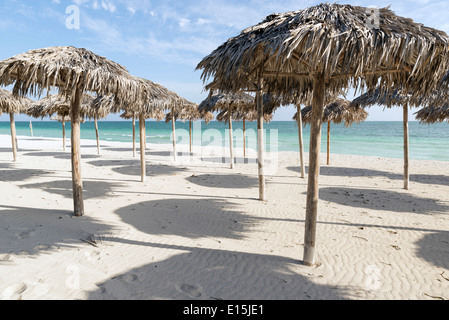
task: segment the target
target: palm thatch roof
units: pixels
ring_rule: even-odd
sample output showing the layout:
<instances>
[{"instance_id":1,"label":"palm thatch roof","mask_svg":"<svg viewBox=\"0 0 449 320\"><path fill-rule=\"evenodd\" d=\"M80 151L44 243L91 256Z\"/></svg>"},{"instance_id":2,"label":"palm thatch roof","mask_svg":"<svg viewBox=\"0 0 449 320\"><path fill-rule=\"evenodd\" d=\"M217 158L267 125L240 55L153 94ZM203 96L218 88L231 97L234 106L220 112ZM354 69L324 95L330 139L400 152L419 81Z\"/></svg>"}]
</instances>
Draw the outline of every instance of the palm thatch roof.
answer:
<instances>
[{"instance_id":1,"label":"palm thatch roof","mask_svg":"<svg viewBox=\"0 0 449 320\"><path fill-rule=\"evenodd\" d=\"M11 92L5 89L0 88L0 116L2 112L9 113L21 113L26 112L26 108L27 109L29 104L33 103L34 102L30 99L25 97L18 97L14 96Z\"/></svg>"},{"instance_id":2,"label":"palm thatch roof","mask_svg":"<svg viewBox=\"0 0 449 320\"><path fill-rule=\"evenodd\" d=\"M356 106L356 107L351 106L351 102L345 99L337 98L335 101L325 106L322 122L339 124L344 122L346 127L350 126L354 123L359 123L366 120L368 116L368 112L361 108ZM302 119L304 124L310 123L312 118L312 108L313 107L309 106L301 110ZM297 120L297 112L292 119Z\"/></svg>"},{"instance_id":3,"label":"palm thatch roof","mask_svg":"<svg viewBox=\"0 0 449 320\"><path fill-rule=\"evenodd\" d=\"M432 124L438 122L440 122L449 121L449 104L445 104L445 105L439 107L431 106L425 107L421 109L415 113L416 117L416 119L420 121L421 124Z\"/></svg>"},{"instance_id":4,"label":"palm thatch roof","mask_svg":"<svg viewBox=\"0 0 449 320\"><path fill-rule=\"evenodd\" d=\"M382 105L388 108L395 106L399 106L401 107L406 106L413 107L417 107L423 104L438 98L436 92L434 91L422 96L415 96L411 93L408 93L401 89L385 90L378 87L373 90L368 91L356 98L351 102L351 107L359 107L363 108L368 107L375 105Z\"/></svg>"},{"instance_id":5,"label":"palm thatch roof","mask_svg":"<svg viewBox=\"0 0 449 320\"><path fill-rule=\"evenodd\" d=\"M85 49L68 46L64 47L52 47L32 50L17 55L0 62L0 85L13 85L13 93L17 95L42 95L44 90L50 91L52 87L57 87L60 92L69 97L75 88L79 88L83 92L94 92L107 95L112 94L120 101L137 101L142 94L138 81L128 73L124 67L114 62Z\"/></svg>"},{"instance_id":6,"label":"palm thatch roof","mask_svg":"<svg viewBox=\"0 0 449 320\"><path fill-rule=\"evenodd\" d=\"M248 94L243 92L231 93L215 92L211 92L206 99L202 101L198 107L199 112L221 112L225 110L226 114L228 109L235 110L239 110L242 112L246 111L250 113L253 111L257 113L256 111L255 98ZM272 95L267 95L267 94L263 96L264 110L264 114L272 114L276 108L278 108L282 103L278 98Z\"/></svg>"},{"instance_id":7,"label":"palm thatch roof","mask_svg":"<svg viewBox=\"0 0 449 320\"><path fill-rule=\"evenodd\" d=\"M53 121L64 122L70 122L71 120L70 115L64 116L64 119L62 115L58 114L57 114L52 117L49 119ZM84 123L85 121L82 117L80 120L81 123Z\"/></svg>"},{"instance_id":8,"label":"palm thatch roof","mask_svg":"<svg viewBox=\"0 0 449 320\"><path fill-rule=\"evenodd\" d=\"M175 110L173 112L175 120L190 121L202 120L208 123L214 119L214 115L210 112L200 112L198 108L198 104L193 104L193 103L182 108L178 108ZM165 115L166 123L170 122L172 119L172 110Z\"/></svg>"},{"instance_id":9,"label":"palm thatch roof","mask_svg":"<svg viewBox=\"0 0 449 320\"><path fill-rule=\"evenodd\" d=\"M144 114L144 119L154 119L158 121L160 121L164 119L165 118L165 114L163 110L159 109L155 109L147 113ZM134 118L137 119L139 118L139 113L130 111L124 111L120 116L121 118L129 120Z\"/></svg>"},{"instance_id":10,"label":"palm thatch roof","mask_svg":"<svg viewBox=\"0 0 449 320\"><path fill-rule=\"evenodd\" d=\"M400 83L404 86L405 91L417 96L425 94L438 83L448 69L449 55L448 46L449 40L446 33L417 23L410 19L398 16L388 8L379 8L379 23L376 27L368 23L374 20L370 9L365 7L326 3L302 10L270 15L260 23L244 30L238 36L231 38L207 56L196 67L203 70L201 77L204 82L212 79L215 87L227 92L251 89L249 84L254 83L262 76L265 90L289 98L296 93L311 93L315 75L324 75L326 83L326 90L337 95L342 88L373 89L380 82L384 86L391 86Z\"/></svg>"},{"instance_id":11,"label":"palm thatch roof","mask_svg":"<svg viewBox=\"0 0 449 320\"><path fill-rule=\"evenodd\" d=\"M54 94L41 99L35 102L33 102L27 110L27 114L35 118L42 117L51 116L56 114L67 119L70 114L70 108L71 102L65 95L61 94ZM95 98L93 95L87 93L83 93L81 101L80 114L81 118L91 118L95 116L95 113L100 119L105 117L110 113L106 111L99 108L93 108L93 102Z\"/></svg>"},{"instance_id":12,"label":"palm thatch roof","mask_svg":"<svg viewBox=\"0 0 449 320\"><path fill-rule=\"evenodd\" d=\"M248 122L256 121L258 116L257 111L258 110L252 109L248 110L244 109L235 109L231 111L231 119L237 121L250 121ZM217 114L216 119L218 121L227 123L229 119L229 114L228 116L229 108L224 108L221 112ZM269 122L273 119L273 114L269 113L271 108L266 106L263 117L265 122Z\"/></svg>"}]
</instances>

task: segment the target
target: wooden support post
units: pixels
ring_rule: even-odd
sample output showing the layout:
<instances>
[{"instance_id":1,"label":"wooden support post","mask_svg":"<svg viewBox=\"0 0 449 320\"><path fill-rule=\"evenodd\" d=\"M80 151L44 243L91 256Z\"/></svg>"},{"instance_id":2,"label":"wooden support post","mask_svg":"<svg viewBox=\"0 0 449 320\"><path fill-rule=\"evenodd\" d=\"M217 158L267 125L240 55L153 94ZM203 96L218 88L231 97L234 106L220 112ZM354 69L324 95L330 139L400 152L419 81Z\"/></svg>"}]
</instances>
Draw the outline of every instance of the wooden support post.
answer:
<instances>
[{"instance_id":1,"label":"wooden support post","mask_svg":"<svg viewBox=\"0 0 449 320\"><path fill-rule=\"evenodd\" d=\"M258 165L259 187L259 201L266 201L265 181L264 166L264 143L263 120L264 122L263 113L263 85L262 72L259 76L258 87L256 93L256 101L257 113L257 125L258 133L257 131L258 149Z\"/></svg>"},{"instance_id":2,"label":"wooden support post","mask_svg":"<svg viewBox=\"0 0 449 320\"><path fill-rule=\"evenodd\" d=\"M191 154L192 152L192 120L190 120L189 123L189 148Z\"/></svg>"},{"instance_id":3,"label":"wooden support post","mask_svg":"<svg viewBox=\"0 0 449 320\"><path fill-rule=\"evenodd\" d=\"M135 159L136 155L136 130L135 132L136 126L135 119L135 115L133 115L132 119L133 135L133 156Z\"/></svg>"},{"instance_id":4,"label":"wooden support post","mask_svg":"<svg viewBox=\"0 0 449 320\"><path fill-rule=\"evenodd\" d=\"M30 125L31 137L34 137L33 130L32 121L30 121Z\"/></svg>"},{"instance_id":5,"label":"wooden support post","mask_svg":"<svg viewBox=\"0 0 449 320\"><path fill-rule=\"evenodd\" d=\"M145 151L145 141L146 137L145 126L145 119L142 113L139 116L140 146L141 169L141 182L146 182L146 170Z\"/></svg>"},{"instance_id":6,"label":"wooden support post","mask_svg":"<svg viewBox=\"0 0 449 320\"><path fill-rule=\"evenodd\" d=\"M12 145L13 157L13 161L16 162L17 160L17 143L16 130L14 117L14 113L12 112L9 113L10 117L10 121L11 137Z\"/></svg>"},{"instance_id":7,"label":"wooden support post","mask_svg":"<svg viewBox=\"0 0 449 320\"><path fill-rule=\"evenodd\" d=\"M177 161L176 146L176 138L175 121L174 110L173 108L171 113L172 119L172 124L173 142L173 158L175 162Z\"/></svg>"},{"instance_id":8,"label":"wooden support post","mask_svg":"<svg viewBox=\"0 0 449 320\"><path fill-rule=\"evenodd\" d=\"M321 134L322 120L324 108L325 79L323 74L317 74L314 79L313 88L312 114L310 138L309 168L307 193L306 202L306 217L305 226L304 249L304 263L309 266L315 265L315 255L316 233L317 217L318 207L319 187L318 182L320 166L320 154Z\"/></svg>"},{"instance_id":9,"label":"wooden support post","mask_svg":"<svg viewBox=\"0 0 449 320\"><path fill-rule=\"evenodd\" d=\"M62 118L62 130L63 134L62 132L63 144L63 151L67 150L66 149L66 137L65 120L65 116L63 113Z\"/></svg>"},{"instance_id":10,"label":"wooden support post","mask_svg":"<svg viewBox=\"0 0 449 320\"><path fill-rule=\"evenodd\" d=\"M327 165L330 165L330 120L327 124Z\"/></svg>"},{"instance_id":11,"label":"wooden support post","mask_svg":"<svg viewBox=\"0 0 449 320\"><path fill-rule=\"evenodd\" d=\"M74 201L74 216L84 216L83 190L83 185L81 171L80 137L80 107L82 95L82 91L80 88L76 88L72 97L71 102L71 149L72 171L73 203Z\"/></svg>"},{"instance_id":12,"label":"wooden support post","mask_svg":"<svg viewBox=\"0 0 449 320\"><path fill-rule=\"evenodd\" d=\"M407 190L409 189L409 134L408 113L408 105L404 105L406 106L403 106L403 112L404 142L404 189Z\"/></svg>"},{"instance_id":13,"label":"wooden support post","mask_svg":"<svg viewBox=\"0 0 449 320\"><path fill-rule=\"evenodd\" d=\"M230 168L233 169L234 169L234 158L233 145L233 141L232 116L232 112L230 107L228 107L228 113L229 131L229 139L230 157Z\"/></svg>"},{"instance_id":14,"label":"wooden support post","mask_svg":"<svg viewBox=\"0 0 449 320\"><path fill-rule=\"evenodd\" d=\"M301 109L300 105L297 105L297 122L298 128L299 146L300 156L301 174L301 178L305 178L305 173L304 154L303 134L302 131L302 116Z\"/></svg>"},{"instance_id":15,"label":"wooden support post","mask_svg":"<svg viewBox=\"0 0 449 320\"><path fill-rule=\"evenodd\" d=\"M243 150L244 158L246 158L246 124L244 119L243 121Z\"/></svg>"},{"instance_id":16,"label":"wooden support post","mask_svg":"<svg viewBox=\"0 0 449 320\"><path fill-rule=\"evenodd\" d=\"M95 128L96 135L97 149L97 154L100 154L100 144L99 139L98 122L98 116L96 115L94 116Z\"/></svg>"}]
</instances>

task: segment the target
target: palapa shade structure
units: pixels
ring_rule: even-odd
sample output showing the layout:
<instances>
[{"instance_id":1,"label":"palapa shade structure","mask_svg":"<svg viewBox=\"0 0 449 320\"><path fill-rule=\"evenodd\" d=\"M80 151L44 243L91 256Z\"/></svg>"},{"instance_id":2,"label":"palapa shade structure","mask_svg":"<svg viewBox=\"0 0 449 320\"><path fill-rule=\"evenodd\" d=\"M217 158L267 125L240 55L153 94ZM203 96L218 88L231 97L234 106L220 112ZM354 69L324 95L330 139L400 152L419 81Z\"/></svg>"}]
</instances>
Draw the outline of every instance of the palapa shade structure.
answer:
<instances>
[{"instance_id":1,"label":"palapa shade structure","mask_svg":"<svg viewBox=\"0 0 449 320\"><path fill-rule=\"evenodd\" d=\"M16 132L14 116L15 113L24 113L29 105L33 102L32 100L24 97L17 97L12 95L10 91L0 88L0 116L4 112L9 114L10 118L10 124L12 145L13 157L13 162L17 161L17 148L18 150Z\"/></svg>"},{"instance_id":2,"label":"palapa shade structure","mask_svg":"<svg viewBox=\"0 0 449 320\"><path fill-rule=\"evenodd\" d=\"M177 160L176 143L176 124L175 126L176 121L180 116L184 115L184 119L187 119L189 116L192 120L195 116L195 112L197 112L198 105L184 98L180 98L176 103L172 104L170 108L170 112L167 113L166 118L166 123L172 121L172 127L173 155L173 159L176 163ZM191 121L190 123L190 142L191 140ZM187 116L190 110L191 115ZM191 149L191 141L190 143L190 151Z\"/></svg>"},{"instance_id":3,"label":"palapa shade structure","mask_svg":"<svg viewBox=\"0 0 449 320\"><path fill-rule=\"evenodd\" d=\"M346 127L348 127L355 123L359 123L366 120L368 113L363 108L357 107L351 107L350 104L351 102L345 99L337 98L335 101L325 106L323 114L322 122L327 124L327 165L331 164L330 163L330 126L331 122L337 124L344 123ZM310 106L305 108L301 112L301 117L304 124L310 124L312 120L312 107ZM297 120L298 114L297 112L292 119Z\"/></svg>"},{"instance_id":4,"label":"palapa shade structure","mask_svg":"<svg viewBox=\"0 0 449 320\"><path fill-rule=\"evenodd\" d=\"M241 110L242 112L256 110L254 97L244 92L227 93L211 91L207 98L201 102L198 108L200 112L225 112L227 116L227 122L229 126L230 163L230 168L233 169L234 165L233 139L232 124L232 116L236 110ZM270 96L263 96L263 100L265 108L263 114L271 114L275 108L279 106L276 100Z\"/></svg>"},{"instance_id":5,"label":"palapa shade structure","mask_svg":"<svg viewBox=\"0 0 449 320\"><path fill-rule=\"evenodd\" d=\"M70 105L71 103L65 95L60 93L58 94L50 95L35 102L33 102L27 110L27 114L35 118L42 118L47 116L51 117L55 114L57 115L58 119L62 124L63 151L66 151L66 141L65 122L70 121ZM85 122L81 119L92 116L92 104L95 98L92 94L83 93L80 106L80 121ZM95 125L97 136L97 149L99 153L98 128L96 123Z\"/></svg>"},{"instance_id":6,"label":"palapa shade structure","mask_svg":"<svg viewBox=\"0 0 449 320\"><path fill-rule=\"evenodd\" d=\"M259 24L243 30L240 35L230 39L207 56L198 64L197 69L203 69L201 77L205 83L209 78L213 78L213 84L223 91L232 92L249 89L248 83L255 84L257 105L259 113L258 122L258 129L262 129L263 118L262 107L262 93L265 91L290 98L299 92L312 93L312 103L313 113L311 127L308 185L306 205L306 217L304 255L304 263L312 266L315 262L316 226L317 219L318 197L319 157L322 118L325 93L338 94L339 90L351 87L358 89L373 89L379 83L384 87L392 87L400 82L406 91L418 96L424 95L434 88L447 70L448 58L448 37L444 32L423 26L410 19L397 16L389 8L371 9L365 7L325 3L302 10L270 15ZM263 143L262 130L259 130L259 171L263 171ZM259 184L259 199L265 200L265 183L261 180Z\"/></svg>"},{"instance_id":7,"label":"palapa shade structure","mask_svg":"<svg viewBox=\"0 0 449 320\"><path fill-rule=\"evenodd\" d=\"M70 100L71 122L71 133L72 177L74 208L74 216L84 216L83 188L81 172L80 139L80 106L83 92L89 92L107 95L114 95L116 100L132 102L136 101L141 97L142 93L137 82L124 67L114 62L85 49L72 47L50 47L41 49L31 50L7 59L0 62L0 85L13 85L13 94L23 96L30 94L35 95L41 95L45 91L50 92L52 88L56 88Z\"/></svg>"},{"instance_id":8,"label":"palapa shade structure","mask_svg":"<svg viewBox=\"0 0 449 320\"><path fill-rule=\"evenodd\" d=\"M202 120L208 123L214 119L214 115L210 112L200 112L198 109L199 105L193 103L188 105L183 108L175 110L172 115L172 111L168 112L165 116L165 123L172 121L174 115L175 122L177 120L185 121L189 121L189 148L190 154L192 151L192 121Z\"/></svg>"},{"instance_id":9,"label":"palapa shade structure","mask_svg":"<svg viewBox=\"0 0 449 320\"><path fill-rule=\"evenodd\" d=\"M373 105L382 105L388 108L395 106L403 107L403 129L404 145L403 143L404 151L404 189L409 190L409 127L408 122L409 108L419 106L423 101L427 101L434 92L431 92L426 95L419 97L415 97L411 94L401 89L397 89L389 91L383 90L380 88L376 88L376 89L366 92L353 100L350 106L357 107L363 107L361 108L369 107Z\"/></svg>"},{"instance_id":10,"label":"palapa shade structure","mask_svg":"<svg viewBox=\"0 0 449 320\"><path fill-rule=\"evenodd\" d=\"M128 112L132 112L139 116L140 151L141 171L141 182L146 182L146 164L145 156L146 136L145 117L159 109L164 110L174 105L178 105L182 106L184 102L177 94L158 84L146 79L138 77L132 77L138 86L138 89L141 93L136 100L118 101L116 97L112 95L110 96L98 96L94 103L94 107L100 106L109 110L113 113L118 113L122 111Z\"/></svg>"},{"instance_id":11,"label":"palapa shade structure","mask_svg":"<svg viewBox=\"0 0 449 320\"><path fill-rule=\"evenodd\" d=\"M246 158L246 121L252 122L257 120L257 111L254 104L254 99L252 99L252 109L247 108L243 108L235 109L229 112L229 108L225 107L221 112L217 114L216 119L217 121L222 122L228 123L230 121L234 120L243 122L243 153ZM272 120L273 116L272 112L272 108L266 104L264 106L264 121L269 122Z\"/></svg>"},{"instance_id":12,"label":"palapa shade structure","mask_svg":"<svg viewBox=\"0 0 449 320\"><path fill-rule=\"evenodd\" d=\"M137 156L136 155L136 136L135 129L136 125L135 124L136 118L139 118L139 114L135 112L129 111L124 111L120 116L121 118L129 120L132 120L133 134L133 157ZM155 109L155 110L151 112L144 115L144 119L155 119L156 121L160 121L164 119L165 115L165 113L160 109ZM146 142L146 137L145 139L145 144Z\"/></svg>"}]
</instances>

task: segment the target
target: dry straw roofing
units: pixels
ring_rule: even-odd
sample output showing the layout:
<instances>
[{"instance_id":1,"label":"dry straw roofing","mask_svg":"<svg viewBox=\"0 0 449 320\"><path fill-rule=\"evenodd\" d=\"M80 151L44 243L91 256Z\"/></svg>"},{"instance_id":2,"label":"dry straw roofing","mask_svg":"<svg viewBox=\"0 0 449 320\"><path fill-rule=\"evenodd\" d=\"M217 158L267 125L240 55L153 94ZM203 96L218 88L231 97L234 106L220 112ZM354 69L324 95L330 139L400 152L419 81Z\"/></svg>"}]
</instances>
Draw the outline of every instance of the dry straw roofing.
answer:
<instances>
[{"instance_id":1,"label":"dry straw roofing","mask_svg":"<svg viewBox=\"0 0 449 320\"><path fill-rule=\"evenodd\" d=\"M416 117L416 119L420 121L420 123L425 124L432 124L438 122L443 122L449 120L449 105L445 104L444 106L438 107L433 107L431 106L420 109L419 111L415 113Z\"/></svg>"},{"instance_id":2,"label":"dry straw roofing","mask_svg":"<svg viewBox=\"0 0 449 320\"><path fill-rule=\"evenodd\" d=\"M11 92L5 89L0 88L0 116L2 112L9 113L21 113L25 112L29 105L33 102L31 99L19 97L15 97Z\"/></svg>"},{"instance_id":3,"label":"dry straw roofing","mask_svg":"<svg viewBox=\"0 0 449 320\"><path fill-rule=\"evenodd\" d=\"M36 118L41 117L51 116L55 114L62 116L68 116L70 113L70 100L65 96L61 94L55 94L41 99L31 104L27 111L28 115ZM81 118L94 117L96 113L98 117L102 118L106 117L110 113L105 110L95 109L92 105L95 97L90 94L83 93L81 102L80 111Z\"/></svg>"},{"instance_id":4,"label":"dry straw roofing","mask_svg":"<svg viewBox=\"0 0 449 320\"><path fill-rule=\"evenodd\" d=\"M52 87L56 87L67 96L71 96L72 91L78 87L84 92L95 92L101 94L114 94L119 101L137 101L141 94L138 82L132 77L124 67L114 62L85 49L72 47L52 47L32 50L17 55L0 62L0 85L14 85L12 93L23 96L29 94L40 96L46 89L48 93Z\"/></svg>"},{"instance_id":5,"label":"dry straw roofing","mask_svg":"<svg viewBox=\"0 0 449 320\"><path fill-rule=\"evenodd\" d=\"M352 107L349 100L338 98L336 100L325 107L322 122L330 122L338 124L344 122L346 127L348 127L354 123L359 123L366 120L368 116L368 112L363 109L359 107ZM310 123L312 118L312 107L310 106L301 110L302 119L304 124ZM293 119L296 120L297 118L297 112Z\"/></svg>"},{"instance_id":6,"label":"dry straw roofing","mask_svg":"<svg viewBox=\"0 0 449 320\"><path fill-rule=\"evenodd\" d=\"M257 83L259 71L263 70L264 87L268 90L288 98L299 92L311 92L314 75L323 74L326 80L326 90L336 94L342 88L355 87L373 89L379 82L388 86L401 83L406 91L418 95L424 94L436 85L448 68L448 37L444 32L423 26L410 19L397 16L388 8L379 9L379 25L372 25L373 15L370 9L364 7L326 3L302 10L270 15L259 24L242 31L240 35L230 39L207 56L198 64L197 69L203 69L202 76L204 83L213 77L214 86L224 91L236 92L247 88L249 83Z\"/></svg>"},{"instance_id":7,"label":"dry straw roofing","mask_svg":"<svg viewBox=\"0 0 449 320\"><path fill-rule=\"evenodd\" d=\"M207 123L213 120L214 119L214 115L210 112L201 112L198 110L198 106L199 105L191 103L193 104L182 107L184 108L179 108L175 110L174 111L174 116L176 120L190 121L203 120ZM166 120L165 120L168 124L172 119L172 111L171 111L166 114Z\"/></svg>"},{"instance_id":8,"label":"dry straw roofing","mask_svg":"<svg viewBox=\"0 0 449 320\"><path fill-rule=\"evenodd\" d=\"M144 114L144 118L147 119L155 119L158 121L160 121L164 119L165 118L165 114L163 110L159 109L154 109L148 113ZM130 111L125 111L119 116L122 118L129 120L134 118L137 119L139 118L139 113L137 113Z\"/></svg>"}]
</instances>

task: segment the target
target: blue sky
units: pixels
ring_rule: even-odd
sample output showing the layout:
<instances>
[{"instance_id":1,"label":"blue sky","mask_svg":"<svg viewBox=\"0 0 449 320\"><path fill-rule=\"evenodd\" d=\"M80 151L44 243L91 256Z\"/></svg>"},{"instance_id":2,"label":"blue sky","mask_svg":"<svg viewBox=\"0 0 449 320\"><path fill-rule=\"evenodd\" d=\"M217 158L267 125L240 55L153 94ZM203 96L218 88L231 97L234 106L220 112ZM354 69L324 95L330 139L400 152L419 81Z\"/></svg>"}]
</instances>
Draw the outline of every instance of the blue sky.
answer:
<instances>
[{"instance_id":1,"label":"blue sky","mask_svg":"<svg viewBox=\"0 0 449 320\"><path fill-rule=\"evenodd\" d=\"M0 0L0 60L33 49L54 46L71 46L87 48L95 53L122 64L134 75L149 79L162 85L193 102L200 103L206 96L200 76L200 72L194 69L200 60L229 38L239 34L241 30L258 23L270 13L303 9L318 4L323 1L290 0L158 0ZM368 6L389 7L399 15L408 17L427 26L449 32L449 1L418 0L404 1L370 1L344 1L338 3ZM370 114L369 120L402 120L402 111L398 109L384 111L382 107L373 107L368 110ZM274 120L290 120L295 112L290 106L277 109ZM67 27L67 21L74 22L70 19L73 12L66 9L73 5L79 9L79 29ZM27 116L16 116L17 120L29 120ZM10 117L2 115L0 121L7 121ZM110 116L107 120L119 120L118 116Z\"/></svg>"}]
</instances>

